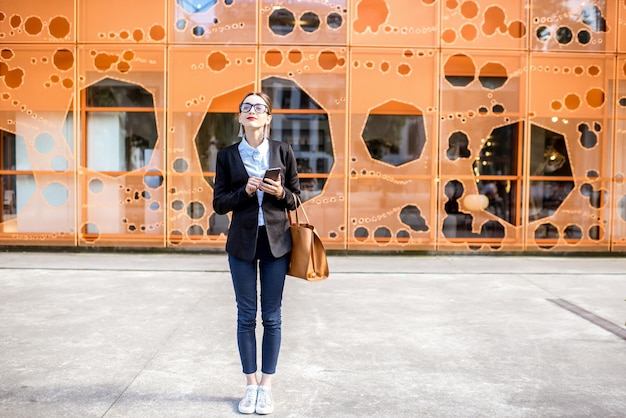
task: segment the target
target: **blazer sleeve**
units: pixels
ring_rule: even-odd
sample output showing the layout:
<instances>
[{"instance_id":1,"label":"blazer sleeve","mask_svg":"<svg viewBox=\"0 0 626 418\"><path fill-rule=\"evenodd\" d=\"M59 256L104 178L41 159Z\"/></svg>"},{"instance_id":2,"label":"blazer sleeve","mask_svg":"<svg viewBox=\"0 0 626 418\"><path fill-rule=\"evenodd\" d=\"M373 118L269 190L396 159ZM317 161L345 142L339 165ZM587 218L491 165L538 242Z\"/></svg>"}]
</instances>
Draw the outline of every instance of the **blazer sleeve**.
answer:
<instances>
[{"instance_id":1,"label":"blazer sleeve","mask_svg":"<svg viewBox=\"0 0 626 418\"><path fill-rule=\"evenodd\" d=\"M235 210L245 205L249 205L251 200L256 198L255 193L251 196L246 193L245 188L248 177L244 170L236 170L237 163L234 152L238 152L237 148L230 146L218 152L216 163L216 174L214 186L213 207L216 213L223 215Z\"/></svg>"}]
</instances>

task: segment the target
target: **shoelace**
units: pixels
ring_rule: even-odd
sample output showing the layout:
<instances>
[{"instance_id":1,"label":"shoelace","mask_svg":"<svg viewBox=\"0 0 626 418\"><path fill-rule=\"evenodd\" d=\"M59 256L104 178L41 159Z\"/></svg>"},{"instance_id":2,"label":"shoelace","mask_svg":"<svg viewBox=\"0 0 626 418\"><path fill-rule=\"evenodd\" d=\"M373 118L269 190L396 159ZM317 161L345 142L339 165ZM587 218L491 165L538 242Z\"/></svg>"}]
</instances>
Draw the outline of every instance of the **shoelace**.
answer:
<instances>
[{"instance_id":1,"label":"shoelace","mask_svg":"<svg viewBox=\"0 0 626 418\"><path fill-rule=\"evenodd\" d=\"M260 389L258 393L258 396L257 403L261 405L270 405L271 403L271 394L268 390Z\"/></svg>"},{"instance_id":2,"label":"shoelace","mask_svg":"<svg viewBox=\"0 0 626 418\"><path fill-rule=\"evenodd\" d=\"M255 389L256 388L249 388L246 390L245 399L245 403L249 405L251 405L255 403L256 399L255 399L257 392Z\"/></svg>"}]
</instances>

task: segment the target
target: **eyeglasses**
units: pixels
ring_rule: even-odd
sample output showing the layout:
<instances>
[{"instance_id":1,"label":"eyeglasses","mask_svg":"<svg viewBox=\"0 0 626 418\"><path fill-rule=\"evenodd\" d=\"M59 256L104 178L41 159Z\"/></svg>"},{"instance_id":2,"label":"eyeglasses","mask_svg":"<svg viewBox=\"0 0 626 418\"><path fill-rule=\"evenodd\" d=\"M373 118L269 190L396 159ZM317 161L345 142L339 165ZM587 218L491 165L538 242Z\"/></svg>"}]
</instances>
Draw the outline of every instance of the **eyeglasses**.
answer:
<instances>
[{"instance_id":1,"label":"eyeglasses","mask_svg":"<svg viewBox=\"0 0 626 418\"><path fill-rule=\"evenodd\" d=\"M267 105L259 103L260 104L242 103L240 106L240 111L243 113L251 112L250 111L253 107L255 111L255 112L259 114L269 113L269 108Z\"/></svg>"}]
</instances>

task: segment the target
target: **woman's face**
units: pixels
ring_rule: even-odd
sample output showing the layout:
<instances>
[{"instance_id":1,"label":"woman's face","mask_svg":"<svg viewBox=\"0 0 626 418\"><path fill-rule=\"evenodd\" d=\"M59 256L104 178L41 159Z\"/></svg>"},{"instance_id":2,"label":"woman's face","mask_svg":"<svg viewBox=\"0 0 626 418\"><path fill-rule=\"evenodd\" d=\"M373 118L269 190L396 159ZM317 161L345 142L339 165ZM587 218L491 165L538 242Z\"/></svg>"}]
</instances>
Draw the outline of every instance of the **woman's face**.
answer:
<instances>
[{"instance_id":1,"label":"woman's face","mask_svg":"<svg viewBox=\"0 0 626 418\"><path fill-rule=\"evenodd\" d=\"M246 107L250 107L250 109L246 111L240 108L239 121L244 127L255 128L261 128L270 123L272 116L268 113L268 109L267 105L263 99L256 95L249 95L242 101L242 106ZM245 106L250 105L252 106Z\"/></svg>"}]
</instances>

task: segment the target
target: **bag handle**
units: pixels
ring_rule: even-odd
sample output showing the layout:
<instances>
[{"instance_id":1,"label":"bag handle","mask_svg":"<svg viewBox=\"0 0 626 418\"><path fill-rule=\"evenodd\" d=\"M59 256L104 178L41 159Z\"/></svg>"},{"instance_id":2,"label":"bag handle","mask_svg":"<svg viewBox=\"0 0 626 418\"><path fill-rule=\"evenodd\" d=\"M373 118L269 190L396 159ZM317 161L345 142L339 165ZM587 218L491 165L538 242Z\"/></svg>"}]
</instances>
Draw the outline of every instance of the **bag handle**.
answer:
<instances>
[{"instance_id":1,"label":"bag handle","mask_svg":"<svg viewBox=\"0 0 626 418\"><path fill-rule=\"evenodd\" d=\"M300 197L298 194L294 194L294 195L296 202L296 209L292 212L295 212L296 225L299 224L298 209L299 208L300 208L303 214L307 224L309 224L310 223L302 202ZM289 223L292 224L291 212L293 211L287 211L288 216L289 220Z\"/></svg>"}]
</instances>

